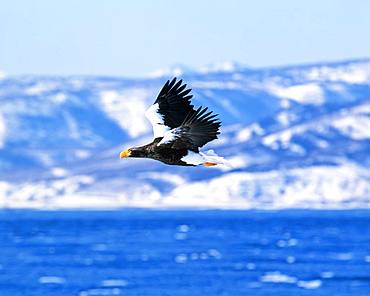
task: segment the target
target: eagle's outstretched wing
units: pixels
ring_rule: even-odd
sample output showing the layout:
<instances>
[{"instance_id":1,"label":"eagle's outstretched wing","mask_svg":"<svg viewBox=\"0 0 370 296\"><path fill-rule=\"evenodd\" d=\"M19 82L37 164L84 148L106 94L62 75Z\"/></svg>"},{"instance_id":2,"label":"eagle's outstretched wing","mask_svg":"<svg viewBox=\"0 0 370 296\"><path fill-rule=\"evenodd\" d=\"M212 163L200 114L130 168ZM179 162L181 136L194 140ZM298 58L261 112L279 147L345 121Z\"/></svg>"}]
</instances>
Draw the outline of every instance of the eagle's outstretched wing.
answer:
<instances>
[{"instance_id":1,"label":"eagle's outstretched wing","mask_svg":"<svg viewBox=\"0 0 370 296\"><path fill-rule=\"evenodd\" d=\"M153 128L154 138L159 138L164 137L165 133L173 129L178 127L183 123L187 116L193 115L195 111L191 102L192 95L189 95L191 89L186 89L186 84L182 85L182 80L177 82L175 77L171 82L168 80L161 90L155 102L145 113L146 116L152 124Z\"/></svg>"},{"instance_id":2,"label":"eagle's outstretched wing","mask_svg":"<svg viewBox=\"0 0 370 296\"><path fill-rule=\"evenodd\" d=\"M212 114L212 111L205 113L209 109L200 107L197 110L191 113L186 117L181 125L165 133L163 138L158 144L158 146L168 146L174 149L183 149L185 148L191 151L199 152L199 148L203 146L207 143L217 138L217 136L220 132L219 130L221 123L217 117L217 114Z\"/></svg>"}]
</instances>

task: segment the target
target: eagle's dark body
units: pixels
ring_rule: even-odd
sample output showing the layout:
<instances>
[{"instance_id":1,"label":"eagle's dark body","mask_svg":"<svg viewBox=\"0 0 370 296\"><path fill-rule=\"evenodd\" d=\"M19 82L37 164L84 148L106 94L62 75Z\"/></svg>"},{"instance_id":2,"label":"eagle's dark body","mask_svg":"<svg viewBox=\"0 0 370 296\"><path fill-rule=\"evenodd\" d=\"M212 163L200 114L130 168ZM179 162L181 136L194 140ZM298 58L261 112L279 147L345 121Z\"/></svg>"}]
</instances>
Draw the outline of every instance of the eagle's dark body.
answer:
<instances>
[{"instance_id":1,"label":"eagle's dark body","mask_svg":"<svg viewBox=\"0 0 370 296\"><path fill-rule=\"evenodd\" d=\"M175 149L168 146L170 145L165 145L157 146L159 142L160 142L162 138L156 138L150 143L146 145L138 147L131 148L131 153L130 157L143 158L149 158L160 161L166 164L170 165L191 166L195 166L192 164L188 164L180 159L187 155L188 151L184 148L180 149Z\"/></svg>"},{"instance_id":2,"label":"eagle's dark body","mask_svg":"<svg viewBox=\"0 0 370 296\"><path fill-rule=\"evenodd\" d=\"M143 146L131 148L121 152L121 158L127 157L148 158L154 159L170 165L191 166L200 164L203 156L205 163L212 165L216 165L207 161L204 154L200 154L199 148L211 141L217 138L221 123L211 111L207 112L208 108L199 107L196 111L191 103L192 95L189 94L192 89L186 89L186 84L182 85L182 80L177 82L175 78L170 82L168 80L161 90L153 105L149 108L145 114L153 126L154 138L153 142Z\"/></svg>"}]
</instances>

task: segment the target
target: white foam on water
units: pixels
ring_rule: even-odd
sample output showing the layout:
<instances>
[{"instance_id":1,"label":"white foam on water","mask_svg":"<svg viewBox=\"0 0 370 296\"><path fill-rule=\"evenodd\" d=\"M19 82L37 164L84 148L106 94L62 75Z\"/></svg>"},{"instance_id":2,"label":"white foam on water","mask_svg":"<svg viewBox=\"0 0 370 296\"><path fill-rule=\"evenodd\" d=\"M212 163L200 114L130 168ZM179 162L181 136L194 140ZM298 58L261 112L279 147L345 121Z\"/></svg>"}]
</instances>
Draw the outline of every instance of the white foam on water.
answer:
<instances>
[{"instance_id":1,"label":"white foam on water","mask_svg":"<svg viewBox=\"0 0 370 296\"><path fill-rule=\"evenodd\" d=\"M290 264L292 264L296 262L296 258L293 256L289 256L286 258L286 262Z\"/></svg>"},{"instance_id":2,"label":"white foam on water","mask_svg":"<svg viewBox=\"0 0 370 296\"><path fill-rule=\"evenodd\" d=\"M298 280L297 286L306 289L316 289L322 286L322 281L321 280L317 280L305 281L300 280L299 282Z\"/></svg>"},{"instance_id":3,"label":"white foam on water","mask_svg":"<svg viewBox=\"0 0 370 296\"><path fill-rule=\"evenodd\" d=\"M353 259L353 254L351 253L337 253L339 254L334 254L334 259L342 261L348 261L352 259Z\"/></svg>"},{"instance_id":4,"label":"white foam on water","mask_svg":"<svg viewBox=\"0 0 370 296\"><path fill-rule=\"evenodd\" d=\"M196 252L192 253L191 252L190 259L193 260L198 260L199 258L199 257L198 253L194 253Z\"/></svg>"},{"instance_id":5,"label":"white foam on water","mask_svg":"<svg viewBox=\"0 0 370 296\"><path fill-rule=\"evenodd\" d=\"M203 252L200 254L200 259L203 260L207 260L209 257L207 253Z\"/></svg>"},{"instance_id":6,"label":"white foam on water","mask_svg":"<svg viewBox=\"0 0 370 296\"><path fill-rule=\"evenodd\" d=\"M38 280L40 284L62 284L66 282L66 281L63 277L51 276L43 276L38 279L40 280Z\"/></svg>"},{"instance_id":7,"label":"white foam on water","mask_svg":"<svg viewBox=\"0 0 370 296\"><path fill-rule=\"evenodd\" d=\"M188 259L187 255L182 253L183 254L178 254L175 258L175 262L181 264L186 263Z\"/></svg>"},{"instance_id":8,"label":"white foam on water","mask_svg":"<svg viewBox=\"0 0 370 296\"><path fill-rule=\"evenodd\" d=\"M185 240L187 238L187 234L185 233L176 233L175 235L175 239L178 240Z\"/></svg>"},{"instance_id":9,"label":"white foam on water","mask_svg":"<svg viewBox=\"0 0 370 296\"><path fill-rule=\"evenodd\" d=\"M287 242L284 240L279 240L276 244L278 247L283 248L287 246Z\"/></svg>"},{"instance_id":10,"label":"white foam on water","mask_svg":"<svg viewBox=\"0 0 370 296\"><path fill-rule=\"evenodd\" d=\"M221 259L222 258L222 254L216 249L209 249L208 251L208 255L217 259Z\"/></svg>"},{"instance_id":11,"label":"white foam on water","mask_svg":"<svg viewBox=\"0 0 370 296\"><path fill-rule=\"evenodd\" d=\"M181 232L187 232L191 229L190 228L188 225L184 224L180 225L177 227L177 229L180 233Z\"/></svg>"},{"instance_id":12,"label":"white foam on water","mask_svg":"<svg viewBox=\"0 0 370 296\"><path fill-rule=\"evenodd\" d=\"M334 272L330 271L325 271L321 273L321 277L325 279L333 278L334 276Z\"/></svg>"},{"instance_id":13,"label":"white foam on water","mask_svg":"<svg viewBox=\"0 0 370 296\"><path fill-rule=\"evenodd\" d=\"M119 279L106 279L108 280L103 280L101 283L102 286L107 287L124 287L128 285L129 284L127 280Z\"/></svg>"},{"instance_id":14,"label":"white foam on water","mask_svg":"<svg viewBox=\"0 0 370 296\"><path fill-rule=\"evenodd\" d=\"M121 289L117 288L108 288L110 289L104 288L97 288L95 289L90 289L85 291L81 291L79 294L79 296L85 296L106 295L120 295L121 293Z\"/></svg>"},{"instance_id":15,"label":"white foam on water","mask_svg":"<svg viewBox=\"0 0 370 296\"><path fill-rule=\"evenodd\" d=\"M295 246L298 244L298 240L294 238L292 238L288 240L288 246L292 246L290 247Z\"/></svg>"},{"instance_id":16,"label":"white foam on water","mask_svg":"<svg viewBox=\"0 0 370 296\"><path fill-rule=\"evenodd\" d=\"M260 280L261 282L274 283L295 283L297 282L297 278L295 277L289 276L278 271L273 271L275 272L268 272L261 277Z\"/></svg>"}]
</instances>

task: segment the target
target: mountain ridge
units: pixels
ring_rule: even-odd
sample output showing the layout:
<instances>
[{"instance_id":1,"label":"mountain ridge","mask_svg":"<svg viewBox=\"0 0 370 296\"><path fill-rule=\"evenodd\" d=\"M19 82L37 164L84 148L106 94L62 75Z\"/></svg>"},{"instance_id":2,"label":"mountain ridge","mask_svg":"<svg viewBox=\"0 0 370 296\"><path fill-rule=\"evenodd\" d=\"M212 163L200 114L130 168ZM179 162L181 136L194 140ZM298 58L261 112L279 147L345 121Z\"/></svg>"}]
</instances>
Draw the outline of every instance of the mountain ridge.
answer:
<instances>
[{"instance_id":1,"label":"mountain ridge","mask_svg":"<svg viewBox=\"0 0 370 296\"><path fill-rule=\"evenodd\" d=\"M143 113L152 103L166 77L133 79L113 77L6 76L0 80L0 198L0 207L62 208L87 207L165 207L272 208L296 207L325 208L368 207L370 203L370 177L366 169L370 163L370 59L255 69L238 67L225 71L184 73L182 77L193 90L195 106L203 105L220 114L223 124L221 137L206 147L228 158L232 166L212 169L200 168L187 169L168 166L148 160L118 160L118 153L123 148L144 143L151 140L151 127ZM332 197L329 188L333 189Z\"/></svg>"}]
</instances>

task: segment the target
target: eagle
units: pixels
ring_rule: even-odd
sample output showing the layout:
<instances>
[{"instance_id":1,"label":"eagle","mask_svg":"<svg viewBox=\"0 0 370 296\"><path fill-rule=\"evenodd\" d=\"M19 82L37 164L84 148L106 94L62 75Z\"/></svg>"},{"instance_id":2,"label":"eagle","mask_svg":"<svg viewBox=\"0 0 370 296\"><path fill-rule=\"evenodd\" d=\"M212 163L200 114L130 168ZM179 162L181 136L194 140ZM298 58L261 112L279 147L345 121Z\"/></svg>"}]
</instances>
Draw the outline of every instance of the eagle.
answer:
<instances>
[{"instance_id":1,"label":"eagle","mask_svg":"<svg viewBox=\"0 0 370 296\"><path fill-rule=\"evenodd\" d=\"M192 89L187 89L187 85L175 77L165 83L158 95L154 103L145 113L145 115L151 123L153 127L154 138L152 142L146 145L138 147L133 147L125 150L120 153L120 159L129 157L138 158L148 158L160 161L168 165L191 166L203 165L207 167L223 164L223 158L218 156L211 150L201 153L200 148L209 142L218 138L220 131L221 122L218 118L218 115L201 106L195 109L191 102L192 96L190 93Z\"/></svg>"}]
</instances>

